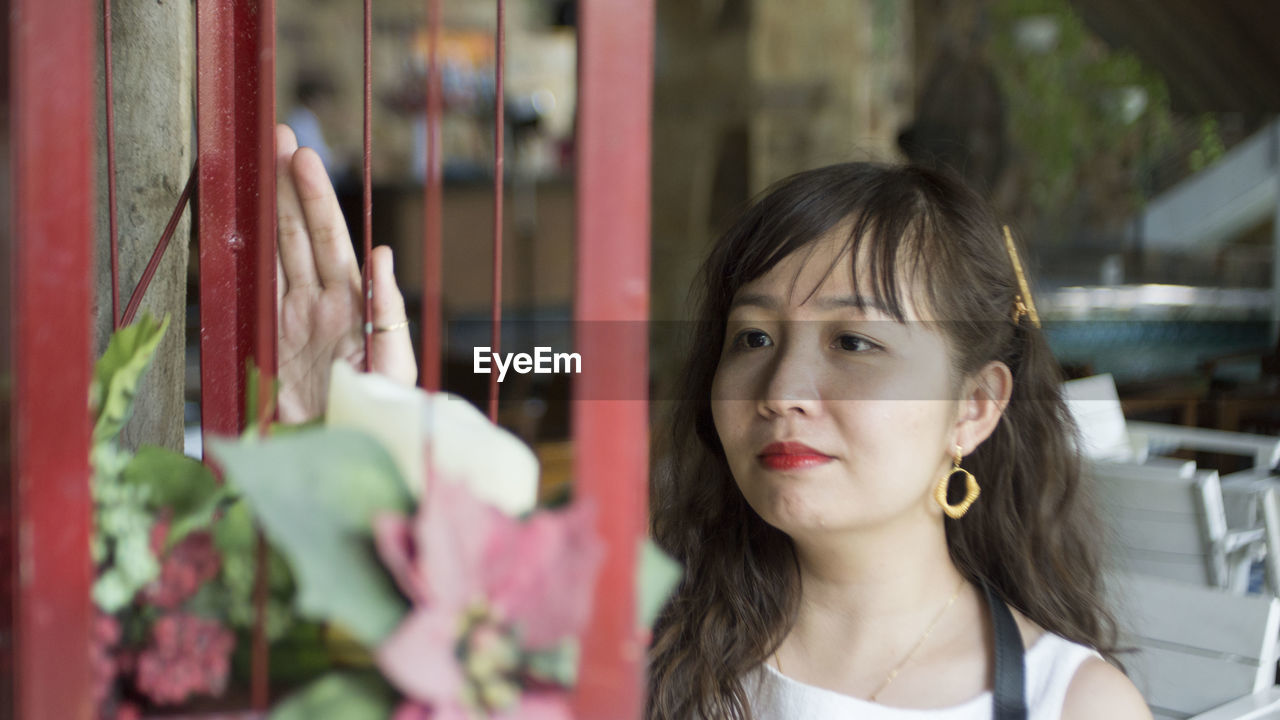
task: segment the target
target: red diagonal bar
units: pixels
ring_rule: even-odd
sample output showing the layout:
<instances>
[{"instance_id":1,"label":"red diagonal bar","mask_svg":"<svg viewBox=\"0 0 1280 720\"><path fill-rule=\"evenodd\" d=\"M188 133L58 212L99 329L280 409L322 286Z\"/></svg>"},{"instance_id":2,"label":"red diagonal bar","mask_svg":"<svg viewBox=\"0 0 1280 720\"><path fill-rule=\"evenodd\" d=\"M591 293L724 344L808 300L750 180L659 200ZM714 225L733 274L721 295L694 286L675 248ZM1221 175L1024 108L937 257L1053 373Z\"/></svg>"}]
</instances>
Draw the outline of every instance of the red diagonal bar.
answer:
<instances>
[{"instance_id":1,"label":"red diagonal bar","mask_svg":"<svg viewBox=\"0 0 1280 720\"><path fill-rule=\"evenodd\" d=\"M132 323L148 288L169 245L172 237L193 192L197 168L194 167L157 245L133 293L119 322L122 327Z\"/></svg>"},{"instance_id":2,"label":"red diagonal bar","mask_svg":"<svg viewBox=\"0 0 1280 720\"><path fill-rule=\"evenodd\" d=\"M7 495L0 506L14 515L3 517L7 569L15 567L13 594L13 634L0 637L0 654L5 654L12 638L12 676L0 698L0 714L23 719L89 720L94 715L88 650L91 624L91 504L88 461L90 428L87 404L91 362L91 271L94 146L93 17L89 4L72 0L3 0L5 58L0 64L5 87L0 123L11 122L0 156L4 166L0 190L12 212L0 213L6 292L0 312L8 315L1 347L10 373L0 385L5 402L8 454L0 458L0 489Z\"/></svg>"},{"instance_id":3,"label":"red diagonal bar","mask_svg":"<svg viewBox=\"0 0 1280 720\"><path fill-rule=\"evenodd\" d=\"M649 274L649 201L650 131L654 13L653 0L579 2L579 79L576 196L577 217L576 348L583 358L582 373L574 377L573 424L576 492L595 501L599 509L599 527L608 547L581 661L582 673L573 701L578 720L636 720L642 713L645 645L636 621L634 576L639 545L646 528L648 405L647 330Z\"/></svg>"}]
</instances>

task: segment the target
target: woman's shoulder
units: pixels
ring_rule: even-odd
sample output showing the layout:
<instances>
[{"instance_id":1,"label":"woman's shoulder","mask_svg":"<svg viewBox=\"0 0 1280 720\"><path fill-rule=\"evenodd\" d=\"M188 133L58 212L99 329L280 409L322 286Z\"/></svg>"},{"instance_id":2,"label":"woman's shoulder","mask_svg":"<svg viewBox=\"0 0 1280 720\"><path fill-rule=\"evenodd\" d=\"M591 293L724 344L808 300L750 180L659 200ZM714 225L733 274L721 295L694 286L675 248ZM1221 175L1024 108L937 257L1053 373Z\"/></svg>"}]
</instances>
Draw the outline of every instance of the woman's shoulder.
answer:
<instances>
[{"instance_id":1,"label":"woman's shoulder","mask_svg":"<svg viewBox=\"0 0 1280 720\"><path fill-rule=\"evenodd\" d=\"M1061 720L1079 720L1106 717L1141 719L1150 718L1151 714L1136 687L1120 670L1104 660L1098 652L1092 648L1048 631L1016 610L1012 611L1027 649L1027 684L1032 707L1061 707Z\"/></svg>"},{"instance_id":2,"label":"woman's shoulder","mask_svg":"<svg viewBox=\"0 0 1280 720\"><path fill-rule=\"evenodd\" d=\"M1107 717L1137 720L1150 720L1152 715L1141 695L1131 681L1117 668L1097 656L1083 662L1073 676L1063 704L1062 720L1083 720L1100 717Z\"/></svg>"}]
</instances>

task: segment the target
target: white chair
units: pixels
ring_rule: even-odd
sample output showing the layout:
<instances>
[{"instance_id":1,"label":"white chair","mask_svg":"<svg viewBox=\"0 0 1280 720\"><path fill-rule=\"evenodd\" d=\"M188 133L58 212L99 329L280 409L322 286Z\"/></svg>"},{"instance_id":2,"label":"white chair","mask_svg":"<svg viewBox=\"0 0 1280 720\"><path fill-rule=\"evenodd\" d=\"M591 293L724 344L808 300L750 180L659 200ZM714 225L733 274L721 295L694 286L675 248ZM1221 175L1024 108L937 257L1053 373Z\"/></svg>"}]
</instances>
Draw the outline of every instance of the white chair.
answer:
<instances>
[{"instance_id":1,"label":"white chair","mask_svg":"<svg viewBox=\"0 0 1280 720\"><path fill-rule=\"evenodd\" d=\"M1243 593L1247 589L1251 565L1266 552L1266 532L1261 528L1232 529L1228 525L1217 471L1197 469L1193 462L1184 460L1181 466L1099 462L1087 464L1102 513L1108 525L1112 553L1120 570Z\"/></svg>"},{"instance_id":2,"label":"white chair","mask_svg":"<svg viewBox=\"0 0 1280 720\"><path fill-rule=\"evenodd\" d=\"M1122 629L1121 645L1135 648L1135 652L1120 657L1156 718L1204 720L1257 720L1280 717L1280 687L1274 684L1280 632L1280 598L1270 595L1241 595L1140 575L1118 575L1111 578L1110 591Z\"/></svg>"},{"instance_id":3,"label":"white chair","mask_svg":"<svg viewBox=\"0 0 1280 720\"><path fill-rule=\"evenodd\" d=\"M1126 421L1113 378L1110 374L1104 374L1064 382L1064 391L1069 409L1081 432L1083 454L1092 459L1119 461L1143 462L1181 449L1250 457L1254 465L1250 469L1221 477L1225 485L1237 478L1255 479L1260 475L1266 476L1280 461L1280 438L1251 434L1146 422Z\"/></svg>"},{"instance_id":4,"label":"white chair","mask_svg":"<svg viewBox=\"0 0 1280 720\"><path fill-rule=\"evenodd\" d=\"M1280 460L1280 437L1276 437L1126 420L1112 375L1104 374L1070 381L1063 385L1069 409L1079 428L1082 454L1090 460L1136 463L1150 466L1187 469L1186 461L1170 458L1168 454L1180 449L1242 456L1252 459L1252 467L1220 476L1222 504L1227 522L1235 529L1263 528L1268 536L1267 545L1280 550L1280 513L1265 514L1263 498L1280 486L1280 479L1271 472ZM1280 595L1280 551L1265 554L1267 582L1272 592Z\"/></svg>"}]
</instances>

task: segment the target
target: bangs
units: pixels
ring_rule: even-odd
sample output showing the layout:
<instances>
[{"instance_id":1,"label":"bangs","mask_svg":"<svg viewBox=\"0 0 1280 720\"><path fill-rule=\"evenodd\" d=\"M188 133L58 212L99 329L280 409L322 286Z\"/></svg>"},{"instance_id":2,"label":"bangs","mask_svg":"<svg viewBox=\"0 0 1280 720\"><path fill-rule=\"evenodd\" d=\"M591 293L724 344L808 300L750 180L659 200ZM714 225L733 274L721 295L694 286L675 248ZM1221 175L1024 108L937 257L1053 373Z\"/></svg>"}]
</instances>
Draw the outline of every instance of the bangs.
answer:
<instances>
[{"instance_id":1,"label":"bangs","mask_svg":"<svg viewBox=\"0 0 1280 720\"><path fill-rule=\"evenodd\" d=\"M789 178L771 189L729 234L724 256L728 264L720 278L724 285L720 294L727 306L738 289L769 272L778 262L796 252L813 252L817 241L836 232L845 235L840 251L805 300L809 299L826 278L842 267L849 267L859 296L886 310L897 322L906 322L908 306L930 311L938 306L934 284L927 275L929 264L922 261L928 256L945 264L943 243L930 241L936 234L931 204L927 202L918 177L873 165L828 167ZM919 278L924 297L909 297L903 278ZM858 260L845 266L846 257Z\"/></svg>"}]
</instances>

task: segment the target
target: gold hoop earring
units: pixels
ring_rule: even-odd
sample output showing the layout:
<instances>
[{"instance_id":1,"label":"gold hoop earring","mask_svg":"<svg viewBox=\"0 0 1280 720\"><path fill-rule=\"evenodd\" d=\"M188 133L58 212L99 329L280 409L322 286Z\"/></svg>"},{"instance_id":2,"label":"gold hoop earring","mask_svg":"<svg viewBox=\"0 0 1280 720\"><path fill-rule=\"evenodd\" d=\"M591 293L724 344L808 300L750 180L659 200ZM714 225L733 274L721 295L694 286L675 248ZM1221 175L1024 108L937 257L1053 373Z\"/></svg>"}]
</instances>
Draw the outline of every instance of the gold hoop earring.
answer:
<instances>
[{"instance_id":1,"label":"gold hoop earring","mask_svg":"<svg viewBox=\"0 0 1280 720\"><path fill-rule=\"evenodd\" d=\"M937 484L934 495L935 499L947 516L953 519L958 519L964 516L980 495L980 488L974 476L968 471L960 467L962 456L961 448L957 445L953 460L953 467ZM947 497L951 479L958 472L965 476L966 492L965 497L958 503L953 505L949 503Z\"/></svg>"}]
</instances>

